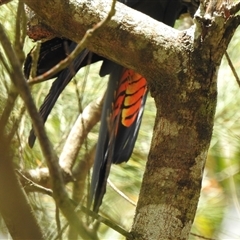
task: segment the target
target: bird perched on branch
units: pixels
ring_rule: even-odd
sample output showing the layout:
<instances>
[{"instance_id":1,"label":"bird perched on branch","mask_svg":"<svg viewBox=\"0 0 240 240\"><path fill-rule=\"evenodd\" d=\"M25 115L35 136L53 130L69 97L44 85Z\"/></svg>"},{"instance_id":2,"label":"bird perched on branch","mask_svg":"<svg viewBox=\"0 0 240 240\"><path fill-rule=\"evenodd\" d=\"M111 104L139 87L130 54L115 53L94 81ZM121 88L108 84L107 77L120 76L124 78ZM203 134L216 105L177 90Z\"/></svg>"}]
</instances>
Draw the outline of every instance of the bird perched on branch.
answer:
<instances>
[{"instance_id":1,"label":"bird perched on branch","mask_svg":"<svg viewBox=\"0 0 240 240\"><path fill-rule=\"evenodd\" d=\"M53 76L58 78L54 82L40 109L40 114L45 122L56 101L61 93L79 69L91 63L99 61L103 61L99 76L110 75L102 113L100 130L99 134L94 165L93 169L91 186L90 197L93 202L93 210L97 212L102 202L102 199L106 191L106 184L110 169L111 163L120 163L128 161L132 153L141 123L144 108L147 96L147 81L144 77L130 69L121 66L85 49L77 57L72 63L71 68L67 68ZM173 27L175 21L181 14L188 11L193 15L198 5L198 0L119 0L124 4L148 15L153 18ZM59 38L55 38L46 42L41 45L36 72L36 76L44 73L63 59L76 47L76 43L66 39ZM25 74L28 79L30 73L32 60L30 53L26 59L24 69ZM32 129L29 138L29 145L33 147L36 137ZM91 61L88 60L91 55Z\"/></svg>"}]
</instances>

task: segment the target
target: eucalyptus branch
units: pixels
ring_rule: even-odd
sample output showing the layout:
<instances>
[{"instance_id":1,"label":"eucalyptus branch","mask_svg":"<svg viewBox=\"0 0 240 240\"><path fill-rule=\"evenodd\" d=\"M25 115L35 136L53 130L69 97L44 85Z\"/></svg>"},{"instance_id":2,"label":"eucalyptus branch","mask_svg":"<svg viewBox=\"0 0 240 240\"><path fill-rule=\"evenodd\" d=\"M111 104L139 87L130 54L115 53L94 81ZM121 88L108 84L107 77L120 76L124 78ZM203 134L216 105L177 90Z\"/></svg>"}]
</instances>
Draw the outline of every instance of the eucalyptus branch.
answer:
<instances>
[{"instance_id":1,"label":"eucalyptus branch","mask_svg":"<svg viewBox=\"0 0 240 240\"><path fill-rule=\"evenodd\" d=\"M59 160L62 171L67 174L63 174L64 182L66 183L74 179L77 181L81 181L85 180L86 175L91 167L93 161L91 156L94 154L95 150L91 150L89 154L88 154L83 158L88 160L81 160L78 165L74 169L72 173L72 168L74 164L80 149L87 135L95 124L99 121L101 113L102 104L104 97L101 97L94 101L89 104L83 111L79 116L74 125L70 133L64 146L61 154ZM22 173L28 178L39 185L46 186L50 186L49 172L47 168L38 168L36 169L23 170Z\"/></svg>"},{"instance_id":2,"label":"eucalyptus branch","mask_svg":"<svg viewBox=\"0 0 240 240\"><path fill-rule=\"evenodd\" d=\"M104 97L102 95L102 97L97 99L97 100L90 103L79 116L71 130L71 131L67 139L60 156L59 161L60 166L64 169L65 172L71 175L72 167L74 164L80 149L85 140L87 135L91 130L94 125L100 120L102 106Z\"/></svg>"},{"instance_id":3,"label":"eucalyptus branch","mask_svg":"<svg viewBox=\"0 0 240 240\"><path fill-rule=\"evenodd\" d=\"M90 38L98 33L101 28L114 16L115 12L115 8L116 0L113 0L112 3L111 8L106 18L105 18L94 26L94 27L86 31L85 35L84 36L73 51L63 60L58 64L51 69L47 71L47 72L28 81L29 85L31 85L37 83L42 82L54 75L65 68L70 65L77 56L85 49Z\"/></svg>"},{"instance_id":4,"label":"eucalyptus branch","mask_svg":"<svg viewBox=\"0 0 240 240\"><path fill-rule=\"evenodd\" d=\"M75 201L79 202L78 200L82 198L84 186L85 186L85 180L88 173L92 165L95 151L95 147L91 152L85 156L83 160L79 162L78 166L74 169L73 176L72 173L72 167L77 157L79 150L82 145L84 140L91 129L99 120L101 112L101 108L103 97L91 103L86 107L81 115L80 115L71 131L65 144L62 153L60 157L60 164L62 168L66 174L68 175L64 174L64 182L68 182L71 175L71 179L75 179L74 183L73 198ZM44 177L43 179L46 179L46 171L43 171ZM38 180L42 179L41 176L38 176ZM42 171L37 170L37 172L41 174ZM36 174L32 175L36 177ZM33 172L34 170L30 171Z\"/></svg>"}]
</instances>

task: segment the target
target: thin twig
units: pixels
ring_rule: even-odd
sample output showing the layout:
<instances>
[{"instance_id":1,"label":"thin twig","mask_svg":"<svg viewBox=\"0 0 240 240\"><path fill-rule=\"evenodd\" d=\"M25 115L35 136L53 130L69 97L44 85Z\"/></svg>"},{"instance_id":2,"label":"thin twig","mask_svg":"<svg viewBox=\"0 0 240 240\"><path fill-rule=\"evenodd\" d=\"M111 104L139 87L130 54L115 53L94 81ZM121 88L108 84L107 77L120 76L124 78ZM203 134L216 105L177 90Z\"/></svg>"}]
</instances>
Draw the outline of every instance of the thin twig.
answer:
<instances>
[{"instance_id":1,"label":"thin twig","mask_svg":"<svg viewBox=\"0 0 240 240\"><path fill-rule=\"evenodd\" d=\"M202 239L207 240L215 240L217 239L205 237L198 234L193 233L189 233L193 236L195 236Z\"/></svg>"},{"instance_id":2,"label":"thin twig","mask_svg":"<svg viewBox=\"0 0 240 240\"><path fill-rule=\"evenodd\" d=\"M227 52L226 50L225 55L229 65L236 80L240 88L240 80L234 66L233 65L233 64L228 53Z\"/></svg>"},{"instance_id":3,"label":"thin twig","mask_svg":"<svg viewBox=\"0 0 240 240\"><path fill-rule=\"evenodd\" d=\"M27 189L27 192L39 192L45 194L46 194L52 197L53 195L53 194L52 190L44 187L34 182L30 179L25 176L21 171L17 170L16 169L16 173L20 176L23 181L21 181L23 186L26 191Z\"/></svg>"},{"instance_id":4,"label":"thin twig","mask_svg":"<svg viewBox=\"0 0 240 240\"><path fill-rule=\"evenodd\" d=\"M40 51L41 43L37 42L34 48L30 53L32 58L32 62L31 66L30 75L32 78L35 78L37 74L37 70L39 55Z\"/></svg>"},{"instance_id":5,"label":"thin twig","mask_svg":"<svg viewBox=\"0 0 240 240\"><path fill-rule=\"evenodd\" d=\"M60 233L59 231L57 235L53 240L59 240L60 235L62 235L65 230L66 230L69 225L67 222L61 229Z\"/></svg>"},{"instance_id":6,"label":"thin twig","mask_svg":"<svg viewBox=\"0 0 240 240\"><path fill-rule=\"evenodd\" d=\"M134 206L135 207L136 207L136 203L132 200L125 194L121 191L112 183L110 179L107 180L107 181L111 188L116 192L128 202Z\"/></svg>"},{"instance_id":7,"label":"thin twig","mask_svg":"<svg viewBox=\"0 0 240 240\"><path fill-rule=\"evenodd\" d=\"M130 240L134 238L133 237L132 234L124 229L120 226L114 223L106 218L105 218L94 212L89 210L89 209L81 205L80 208L81 211L87 214L91 217L92 217L98 221L106 225L119 233L124 236L128 239Z\"/></svg>"},{"instance_id":8,"label":"thin twig","mask_svg":"<svg viewBox=\"0 0 240 240\"><path fill-rule=\"evenodd\" d=\"M72 202L75 206L76 207L84 213L88 214L91 217L113 229L129 239L132 239L132 237L131 233L128 232L118 225L94 212L81 205L81 206L76 203L75 201L71 200ZM22 178L23 178L27 185L24 186L24 188L28 190L31 189L31 191L40 192L48 195L52 197L53 197L53 192L51 189L45 188L35 183L26 177L19 171L17 170L18 175Z\"/></svg>"},{"instance_id":9,"label":"thin twig","mask_svg":"<svg viewBox=\"0 0 240 240\"><path fill-rule=\"evenodd\" d=\"M82 113L82 104L81 101L83 99L79 96L81 96L80 93L77 82L76 78L74 76L73 81L73 82L75 90L76 98L77 98L78 108L79 113Z\"/></svg>"},{"instance_id":10,"label":"thin twig","mask_svg":"<svg viewBox=\"0 0 240 240\"><path fill-rule=\"evenodd\" d=\"M56 204L56 207L55 212L56 210L55 214L56 224L57 226L57 230L59 238L57 239L62 240L61 224L60 218L60 214L58 206Z\"/></svg>"}]
</instances>

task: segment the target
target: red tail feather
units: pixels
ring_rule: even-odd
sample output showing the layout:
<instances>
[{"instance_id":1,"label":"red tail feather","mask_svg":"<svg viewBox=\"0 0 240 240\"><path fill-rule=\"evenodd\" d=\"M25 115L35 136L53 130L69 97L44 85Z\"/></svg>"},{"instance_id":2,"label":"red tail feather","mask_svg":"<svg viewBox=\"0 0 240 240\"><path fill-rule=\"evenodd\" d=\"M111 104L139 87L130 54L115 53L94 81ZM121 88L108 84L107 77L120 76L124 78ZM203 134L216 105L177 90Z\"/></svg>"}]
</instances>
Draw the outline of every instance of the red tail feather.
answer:
<instances>
[{"instance_id":1,"label":"red tail feather","mask_svg":"<svg viewBox=\"0 0 240 240\"><path fill-rule=\"evenodd\" d=\"M112 122L115 122L117 118L124 127L130 127L135 121L137 116L142 105L142 101L143 97L147 92L147 84L146 79L139 74L129 69L123 69L123 73L119 83L115 98L115 102L113 108L112 118ZM116 131L118 129L115 129L115 133ZM117 124L116 128L119 125Z\"/></svg>"}]
</instances>

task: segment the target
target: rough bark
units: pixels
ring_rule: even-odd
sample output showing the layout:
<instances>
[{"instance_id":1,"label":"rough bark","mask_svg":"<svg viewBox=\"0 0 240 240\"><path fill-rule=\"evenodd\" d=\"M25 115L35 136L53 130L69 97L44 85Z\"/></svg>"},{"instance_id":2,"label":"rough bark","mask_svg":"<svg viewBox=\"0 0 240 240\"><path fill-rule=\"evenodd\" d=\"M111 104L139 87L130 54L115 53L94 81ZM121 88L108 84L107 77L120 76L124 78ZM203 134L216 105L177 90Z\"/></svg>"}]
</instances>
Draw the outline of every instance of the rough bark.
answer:
<instances>
[{"instance_id":1,"label":"rough bark","mask_svg":"<svg viewBox=\"0 0 240 240\"><path fill-rule=\"evenodd\" d=\"M196 51L190 52L185 55L184 60L179 57L177 61L182 61L183 65L181 69L177 74L173 74L167 78L165 84L155 85L152 91L157 107L157 114L153 134L152 143L137 207L134 223L132 230L133 234L139 239L187 239L192 225L199 197L201 186L202 175L212 132L217 93L216 76L217 63L212 62L207 66L196 67L193 60L196 55ZM201 59L200 54L197 65L207 60L209 64L209 58L205 59ZM186 41L191 36L186 36L182 38L182 43Z\"/></svg>"},{"instance_id":2,"label":"rough bark","mask_svg":"<svg viewBox=\"0 0 240 240\"><path fill-rule=\"evenodd\" d=\"M116 14L112 21L105 25L88 43L89 49L137 71L147 77L150 90L156 102L157 113L152 144L140 194L132 229L132 233L135 239L187 239L194 217L200 192L203 169L211 137L216 103L217 89L216 78L218 66L232 36L240 20L231 16L227 8L223 8L220 12L210 16L204 16L204 11L199 13L195 26L188 31L181 32L170 28L118 3L116 7ZM38 1L24 0L27 4L62 36L79 41L87 29L91 27L106 16L111 0L75 1Z\"/></svg>"},{"instance_id":3,"label":"rough bark","mask_svg":"<svg viewBox=\"0 0 240 240\"><path fill-rule=\"evenodd\" d=\"M182 53L185 53L185 57L179 56L173 63L171 76L167 76L165 84L158 84L150 85L152 95L156 101L157 113L151 147L137 207L132 232L137 239L187 239L194 219L201 188L202 175L211 137L213 126L217 95L217 72L221 59L234 32L238 23L233 18L219 15L207 20L203 20L202 16L197 16L196 24L193 28L180 38ZM176 71L175 66L181 63L182 61L181 71Z\"/></svg>"},{"instance_id":4,"label":"rough bark","mask_svg":"<svg viewBox=\"0 0 240 240\"><path fill-rule=\"evenodd\" d=\"M100 31L89 40L87 45L90 50L118 63L132 69L137 70L150 80L158 79L161 72L169 72L169 67L177 56L181 54L181 49L175 47L180 45L178 38L182 33L163 24L139 12L127 7L123 4L117 2L116 7L116 13L112 20L103 26ZM30 7L49 25L57 32L59 36L64 36L77 42L81 40L86 31L91 28L106 17L111 5L111 0L75 1L61 1L56 3L47 0L39 2L28 0L23 0Z\"/></svg>"}]
</instances>

